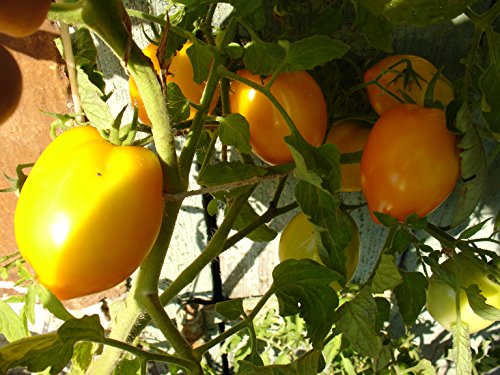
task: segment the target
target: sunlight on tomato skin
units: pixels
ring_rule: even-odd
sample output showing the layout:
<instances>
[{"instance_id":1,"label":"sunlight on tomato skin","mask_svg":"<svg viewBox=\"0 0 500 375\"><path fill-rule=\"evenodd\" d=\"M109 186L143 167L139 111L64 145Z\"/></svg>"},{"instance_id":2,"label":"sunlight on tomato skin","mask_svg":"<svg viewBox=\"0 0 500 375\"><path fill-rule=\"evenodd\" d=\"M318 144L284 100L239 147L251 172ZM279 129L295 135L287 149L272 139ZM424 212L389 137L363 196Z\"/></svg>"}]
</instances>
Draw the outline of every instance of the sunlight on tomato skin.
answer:
<instances>
[{"instance_id":1,"label":"sunlight on tomato skin","mask_svg":"<svg viewBox=\"0 0 500 375\"><path fill-rule=\"evenodd\" d=\"M193 79L194 75L191 62L187 53L187 49L193 44L187 41L182 48L174 56L168 69L167 83L172 82L177 84L186 98L193 103L199 104L206 84L198 84ZM137 85L131 76L129 79L129 92L131 103L137 105L139 118L144 125L151 125L151 122L147 114L143 100L140 95ZM155 71L160 75L160 66L157 56L158 46L152 43L143 49L143 53L152 61ZM217 92L211 104L209 112L213 111L217 103L219 93ZM197 111L192 107L190 107L190 114L188 119L193 119Z\"/></svg>"},{"instance_id":2,"label":"sunlight on tomato skin","mask_svg":"<svg viewBox=\"0 0 500 375\"><path fill-rule=\"evenodd\" d=\"M0 45L0 86L2 89L2 93L0 96L0 125L10 117L18 107L22 93L22 73L16 61L9 51Z\"/></svg>"},{"instance_id":3,"label":"sunlight on tomato skin","mask_svg":"<svg viewBox=\"0 0 500 375\"><path fill-rule=\"evenodd\" d=\"M443 281L439 280L434 275L430 278L427 296L427 308L432 317L449 332L457 319L456 308L456 294L454 289L449 285ZM462 254L458 254L461 270L459 280L460 286L466 288L472 284L476 284L481 289L481 293L486 299L486 303L500 309L500 285L496 284L488 279L486 274L472 261ZM470 306L465 291L461 290L459 300L461 321L467 324L469 329L470 334L477 332L490 326L494 321L485 320L477 315ZM440 267L456 275L456 261L450 258L441 264Z\"/></svg>"},{"instance_id":4,"label":"sunlight on tomato skin","mask_svg":"<svg viewBox=\"0 0 500 375\"><path fill-rule=\"evenodd\" d=\"M239 113L245 117L250 127L250 141L254 153L265 162L275 165L291 162L293 158L284 139L290 132L282 116L269 100L261 93L241 82L233 81L231 87L230 103L232 113ZM299 131L307 142L314 146L318 146L322 144L327 128L327 111L324 96L319 86L313 78L305 71L280 74L271 87L271 92L289 115ZM239 75L256 83L265 85L269 77L262 81L260 76L252 74L245 70L238 71Z\"/></svg>"},{"instance_id":5,"label":"sunlight on tomato skin","mask_svg":"<svg viewBox=\"0 0 500 375\"><path fill-rule=\"evenodd\" d=\"M314 235L314 228L305 214L301 212L291 219L287 224L281 234L279 244L279 250L278 252L280 261L291 259L310 259L322 264L316 245ZM349 223L351 236L351 241L345 250L346 258L347 280L350 280L354 274L359 260L360 244L360 238L359 231L356 224L349 214L346 216ZM340 286L337 281L333 282L335 290L340 290Z\"/></svg>"},{"instance_id":6,"label":"sunlight on tomato skin","mask_svg":"<svg viewBox=\"0 0 500 375\"><path fill-rule=\"evenodd\" d=\"M162 171L157 155L145 148L132 146L115 146L101 138L97 130L91 126L74 127L58 136L43 152L32 169L21 191L15 213L15 234L18 247L22 255L35 271L37 279L59 298L64 300L82 296L105 290L125 280L140 264L150 250L158 234L163 214Z\"/></svg>"},{"instance_id":7,"label":"sunlight on tomato skin","mask_svg":"<svg viewBox=\"0 0 500 375\"><path fill-rule=\"evenodd\" d=\"M364 149L360 165L362 190L368 204L369 210L375 222L379 222L373 214L374 211L388 214L400 221L404 221L410 215L414 213L421 217L433 211L446 199L453 190L460 174L460 161L457 145L457 137L447 130L444 111L407 104L402 104L393 108L380 117L372 129Z\"/></svg>"},{"instance_id":8,"label":"sunlight on tomato skin","mask_svg":"<svg viewBox=\"0 0 500 375\"><path fill-rule=\"evenodd\" d=\"M413 70L422 78L418 82L420 86L414 80L405 88L403 76L396 79L398 72L402 72L408 65L404 62L401 63L390 69L394 71L386 73L377 81L383 86L401 99L405 100L401 93L403 92L414 100L415 104L422 106L424 105L425 93L428 85L438 70L434 65L427 60L421 57L412 55L391 55L381 60L364 73L364 82L366 83L374 80L382 72L403 59L407 59L411 61ZM377 114L381 115L389 109L401 103L400 101L385 92L375 84L371 84L366 87L368 98L373 109ZM445 106L454 99L454 89L450 81L441 73L434 87L433 101L439 101Z\"/></svg>"},{"instance_id":9,"label":"sunlight on tomato skin","mask_svg":"<svg viewBox=\"0 0 500 375\"><path fill-rule=\"evenodd\" d=\"M25 37L36 32L46 18L52 0L0 0L0 32L16 38Z\"/></svg>"},{"instance_id":10,"label":"sunlight on tomato skin","mask_svg":"<svg viewBox=\"0 0 500 375\"><path fill-rule=\"evenodd\" d=\"M357 152L363 150L366 141L370 132L370 128L363 126L360 121L346 120L333 125L327 136L326 143L332 143L338 148L341 154ZM352 164L340 164L342 180L341 190L345 192L357 192L361 191L360 163L354 163Z\"/></svg>"}]
</instances>

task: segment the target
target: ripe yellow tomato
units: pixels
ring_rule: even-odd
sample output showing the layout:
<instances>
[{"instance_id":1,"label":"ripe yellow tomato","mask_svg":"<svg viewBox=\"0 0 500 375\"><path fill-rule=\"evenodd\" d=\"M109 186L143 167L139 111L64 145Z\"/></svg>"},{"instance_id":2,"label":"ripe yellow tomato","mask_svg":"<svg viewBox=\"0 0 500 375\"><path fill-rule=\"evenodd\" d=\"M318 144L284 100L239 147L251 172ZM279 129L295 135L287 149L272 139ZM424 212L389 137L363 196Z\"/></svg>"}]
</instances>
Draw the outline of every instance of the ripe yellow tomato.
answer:
<instances>
[{"instance_id":1,"label":"ripe yellow tomato","mask_svg":"<svg viewBox=\"0 0 500 375\"><path fill-rule=\"evenodd\" d=\"M250 130L250 141L254 153L267 163L277 165L291 162L293 158L284 139L290 132L282 116L269 100L263 94L248 86L238 81L232 81L231 88L230 103L232 113L239 113L245 117L249 124ZM322 145L327 128L327 111L324 96L319 86L313 78L305 71L280 74L271 87L271 92L291 117L298 130L307 142L314 146ZM238 71L239 75L256 83L265 85L269 78L261 80L260 76L252 74L245 70Z\"/></svg>"},{"instance_id":2,"label":"ripe yellow tomato","mask_svg":"<svg viewBox=\"0 0 500 375\"><path fill-rule=\"evenodd\" d=\"M384 113L375 124L371 131L363 152L360 165L362 190L373 219L378 222L372 212L379 212L390 215L403 222L410 214L425 216L439 206L453 190L460 174L460 159L457 147L457 137L447 130L444 110L434 108L425 108L410 104L400 104Z\"/></svg>"},{"instance_id":3,"label":"ripe yellow tomato","mask_svg":"<svg viewBox=\"0 0 500 375\"><path fill-rule=\"evenodd\" d=\"M456 300L456 293L454 289L444 281L438 280L434 274L430 279L427 295L427 309L434 319L440 323L446 330L450 331L457 319ZM500 285L488 279L487 275L471 260L461 253L457 255L461 272L458 276L458 281L461 287L466 288L472 284L476 284L481 289L481 293L486 299L486 303L500 310ZM461 290L459 298L459 305L461 321L467 324L471 334L486 328L495 322L486 320L477 315L471 308L465 291ZM457 259L449 258L440 265L443 269L452 273L457 277L456 268Z\"/></svg>"},{"instance_id":4,"label":"ripe yellow tomato","mask_svg":"<svg viewBox=\"0 0 500 375\"><path fill-rule=\"evenodd\" d=\"M279 244L279 258L281 262L288 259L311 259L321 264L323 264L320 258L314 236L314 228L304 213L299 213L288 222L281 234ZM360 244L360 237L358 228L351 216L346 214L349 225L348 229L351 235L351 240L345 251L347 275L347 280L350 280L354 274L359 260ZM334 289L340 290L340 286L336 280L333 284Z\"/></svg>"},{"instance_id":5,"label":"ripe yellow tomato","mask_svg":"<svg viewBox=\"0 0 500 375\"><path fill-rule=\"evenodd\" d=\"M326 142L334 144L339 150L341 154L357 152L363 150L366 141L370 132L370 128L364 126L360 121L346 120L333 125L327 136ZM356 192L361 191L360 163L353 163L351 164L341 164L341 170L342 182L341 189L345 192Z\"/></svg>"},{"instance_id":6,"label":"ripe yellow tomato","mask_svg":"<svg viewBox=\"0 0 500 375\"><path fill-rule=\"evenodd\" d=\"M15 235L20 253L35 271L37 279L60 299L69 299L105 290L125 280L140 264L150 250L158 234L163 214L162 171L158 158L153 152L145 148L133 146L116 146L103 139L94 127L86 126L71 128L55 139L44 151L33 167L21 191L15 213Z\"/></svg>"},{"instance_id":7,"label":"ripe yellow tomato","mask_svg":"<svg viewBox=\"0 0 500 375\"><path fill-rule=\"evenodd\" d=\"M46 18L50 6L51 0L0 0L0 32L18 38L27 36L35 32L41 25Z\"/></svg>"},{"instance_id":8,"label":"ripe yellow tomato","mask_svg":"<svg viewBox=\"0 0 500 375\"><path fill-rule=\"evenodd\" d=\"M5 48L0 45L0 86L3 92L0 99L0 124L7 120L17 108L22 94L22 75L19 67L14 57Z\"/></svg>"},{"instance_id":9,"label":"ripe yellow tomato","mask_svg":"<svg viewBox=\"0 0 500 375\"><path fill-rule=\"evenodd\" d=\"M167 83L172 82L178 85L185 97L191 102L199 104L206 84L198 84L193 79L194 75L192 65L186 50L193 44L188 41L184 45L174 56L168 69ZM134 80L131 76L129 82L129 91L131 102L137 105L139 118L145 125L151 125L151 122L146 112L145 106ZM159 75L160 73L160 67L157 55L158 46L151 43L142 52L152 61L154 68ZM214 110L218 100L218 92L211 103L210 112ZM192 119L197 111L191 106L189 119Z\"/></svg>"},{"instance_id":10,"label":"ripe yellow tomato","mask_svg":"<svg viewBox=\"0 0 500 375\"><path fill-rule=\"evenodd\" d=\"M401 99L406 103L404 95L411 97L415 104L423 106L427 87L430 82L438 70L434 65L427 60L421 57L412 55L392 55L383 59L366 71L364 75L364 82L369 82L374 80L379 74L383 73L378 82L389 91ZM377 114L381 115L389 109L401 102L384 91L374 84L370 84L366 88L369 100L372 107ZM434 88L433 100L441 102L445 106L454 99L454 87L444 75L440 74ZM407 63L401 60L407 60L411 62L412 68L418 76L417 80L411 80L405 85L404 75L400 75L407 67Z\"/></svg>"}]
</instances>

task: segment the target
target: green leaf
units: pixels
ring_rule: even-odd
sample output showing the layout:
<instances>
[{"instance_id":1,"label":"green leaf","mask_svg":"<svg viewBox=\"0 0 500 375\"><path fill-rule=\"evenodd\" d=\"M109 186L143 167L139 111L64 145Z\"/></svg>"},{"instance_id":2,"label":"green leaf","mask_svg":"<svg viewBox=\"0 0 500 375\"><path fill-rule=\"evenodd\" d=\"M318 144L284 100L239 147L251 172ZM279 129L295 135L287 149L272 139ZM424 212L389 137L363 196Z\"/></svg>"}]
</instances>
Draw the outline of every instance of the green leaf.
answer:
<instances>
[{"instance_id":1,"label":"green leaf","mask_svg":"<svg viewBox=\"0 0 500 375\"><path fill-rule=\"evenodd\" d=\"M193 67L193 79L196 83L201 84L208 78L209 71L212 64L213 56L211 49L208 45L202 42L197 39L195 39L193 44L186 50L186 52L190 60Z\"/></svg>"},{"instance_id":2,"label":"green leaf","mask_svg":"<svg viewBox=\"0 0 500 375\"><path fill-rule=\"evenodd\" d=\"M220 123L219 134L220 139L223 144L234 146L240 151L238 152L249 154L252 150L250 143L250 134L249 125L246 119L240 114L231 114L225 117L219 117L218 119Z\"/></svg>"},{"instance_id":3,"label":"green leaf","mask_svg":"<svg viewBox=\"0 0 500 375\"><path fill-rule=\"evenodd\" d=\"M80 97L82 107L87 117L92 124L94 126L100 129L110 129L114 119L106 103L102 98L102 93L99 88L92 83L86 73L80 68L76 68L78 87L78 93Z\"/></svg>"},{"instance_id":4,"label":"green leaf","mask_svg":"<svg viewBox=\"0 0 500 375\"><path fill-rule=\"evenodd\" d=\"M371 287L372 293L383 293L385 290L392 289L401 283L403 280L398 268L395 263L395 259L393 255L382 254L381 258L375 273L373 277Z\"/></svg>"},{"instance_id":5,"label":"green leaf","mask_svg":"<svg viewBox=\"0 0 500 375\"><path fill-rule=\"evenodd\" d=\"M459 239L464 240L464 239L468 239L472 237L479 232L490 219L490 218L487 219L473 226L466 229L459 235Z\"/></svg>"},{"instance_id":6,"label":"green leaf","mask_svg":"<svg viewBox=\"0 0 500 375\"><path fill-rule=\"evenodd\" d=\"M64 344L56 333L52 333L28 337L15 341L0 348L0 373L6 373L8 369L19 367L26 367L28 371L35 372L41 372L50 366L50 374L55 375L60 373L71 359L72 355L72 346Z\"/></svg>"},{"instance_id":7,"label":"green leaf","mask_svg":"<svg viewBox=\"0 0 500 375\"><path fill-rule=\"evenodd\" d=\"M285 137L286 144L288 144L296 165L294 172L296 178L307 182L317 187L330 193L334 193L339 191L341 186L340 163L340 154L337 148L332 144L327 144L323 145L318 148L312 146L303 139L292 135Z\"/></svg>"},{"instance_id":8,"label":"green leaf","mask_svg":"<svg viewBox=\"0 0 500 375\"><path fill-rule=\"evenodd\" d=\"M254 36L253 40L245 45L245 51L243 59L246 69L253 74L268 75L272 74L277 68L286 56L286 52L283 47L275 43L265 42Z\"/></svg>"},{"instance_id":9,"label":"green leaf","mask_svg":"<svg viewBox=\"0 0 500 375\"><path fill-rule=\"evenodd\" d=\"M246 202L243 207L240 213L232 228L238 231L241 230L251 223L259 218L259 216L248 202ZM273 240L277 236L277 232L271 229L267 225L263 224L257 228L250 233L246 237L255 242L268 242Z\"/></svg>"},{"instance_id":10,"label":"green leaf","mask_svg":"<svg viewBox=\"0 0 500 375\"><path fill-rule=\"evenodd\" d=\"M481 290L476 284L472 284L465 288L464 288L467 295L468 301L472 309L477 315L486 320L495 321L500 321L500 310L486 303L486 298L481 294Z\"/></svg>"},{"instance_id":11,"label":"green leaf","mask_svg":"<svg viewBox=\"0 0 500 375\"><path fill-rule=\"evenodd\" d=\"M375 297L375 301L377 306L377 318L375 326L375 330L379 331L382 330L386 321L389 321L390 315L391 304L390 303L386 298L382 297Z\"/></svg>"},{"instance_id":12,"label":"green leaf","mask_svg":"<svg viewBox=\"0 0 500 375\"><path fill-rule=\"evenodd\" d=\"M38 298L40 302L49 312L59 319L66 321L75 317L68 311L57 297L53 294L46 288L42 285L38 283L34 284L35 285Z\"/></svg>"},{"instance_id":13,"label":"green leaf","mask_svg":"<svg viewBox=\"0 0 500 375\"><path fill-rule=\"evenodd\" d=\"M100 324L99 315L93 315L91 316L85 316L79 319L71 319L66 321L57 331L62 341L67 342L86 341L101 342L104 340L104 329Z\"/></svg>"},{"instance_id":14,"label":"green leaf","mask_svg":"<svg viewBox=\"0 0 500 375\"><path fill-rule=\"evenodd\" d=\"M326 266L345 276L347 272L345 263L346 261L345 250L348 246L351 240L351 230L347 214L340 210L340 203L338 197L330 194L310 184L300 180L296 185L295 190L295 196L298 203L302 210L308 217L309 221L313 224L315 236L319 254L322 261Z\"/></svg>"},{"instance_id":15,"label":"green leaf","mask_svg":"<svg viewBox=\"0 0 500 375\"><path fill-rule=\"evenodd\" d=\"M383 17L393 23L404 23L417 26L424 26L452 19L460 15L469 6L475 3L478 0L355 0L360 4L377 16Z\"/></svg>"},{"instance_id":16,"label":"green leaf","mask_svg":"<svg viewBox=\"0 0 500 375\"><path fill-rule=\"evenodd\" d=\"M231 16L236 17L243 18L248 16L254 13L263 7L262 0L255 0L251 1L245 0L229 0L229 2L234 8L233 13L232 11Z\"/></svg>"},{"instance_id":17,"label":"green leaf","mask_svg":"<svg viewBox=\"0 0 500 375\"><path fill-rule=\"evenodd\" d=\"M278 299L280 316L288 316L298 314L305 320L307 331L313 347L321 349L323 345L323 341L332 327L334 319L334 311L338 304L338 298L336 292L330 287L330 283L339 279L339 275L334 271L315 262L306 259L298 260L291 259L281 262L273 271L273 290Z\"/></svg>"},{"instance_id":18,"label":"green leaf","mask_svg":"<svg viewBox=\"0 0 500 375\"><path fill-rule=\"evenodd\" d=\"M139 358L132 359L122 358L118 363L116 367L113 372L113 375L141 375L142 373L141 367L141 363Z\"/></svg>"},{"instance_id":19,"label":"green leaf","mask_svg":"<svg viewBox=\"0 0 500 375\"><path fill-rule=\"evenodd\" d=\"M389 250L388 248L390 254L402 254L408 247L412 242L412 236L406 228L402 226L398 226L391 241L391 246Z\"/></svg>"},{"instance_id":20,"label":"green leaf","mask_svg":"<svg viewBox=\"0 0 500 375\"><path fill-rule=\"evenodd\" d=\"M202 186L212 186L231 183L249 179L255 177L263 176L267 174L267 169L257 166L234 161L235 162L221 162L208 166L201 171L198 177L198 184Z\"/></svg>"},{"instance_id":21,"label":"green leaf","mask_svg":"<svg viewBox=\"0 0 500 375\"><path fill-rule=\"evenodd\" d=\"M230 300L216 303L215 308L216 312L222 316L226 319L230 321L235 320L239 318L245 314L243 306L243 299L239 298L238 299Z\"/></svg>"},{"instance_id":22,"label":"green leaf","mask_svg":"<svg viewBox=\"0 0 500 375\"><path fill-rule=\"evenodd\" d=\"M189 102L185 97L182 92L180 88L177 84L173 82L169 82L167 87L168 101L168 112L172 123L176 124L189 118L190 111L190 107Z\"/></svg>"},{"instance_id":23,"label":"green leaf","mask_svg":"<svg viewBox=\"0 0 500 375\"><path fill-rule=\"evenodd\" d=\"M458 193L459 197L456 210L451 223L452 228L457 226L469 218L479 202L487 182L487 162L484 148L479 135L476 129L473 125L473 119L467 104L463 104L457 111L455 126L463 135L458 147L462 150L461 155L461 178L463 182L459 187ZM449 110L454 111L450 106L447 109L447 117L449 114Z\"/></svg>"},{"instance_id":24,"label":"green leaf","mask_svg":"<svg viewBox=\"0 0 500 375\"><path fill-rule=\"evenodd\" d=\"M0 333L4 335L7 341L12 342L29 336L27 326L22 318L4 301L0 301Z\"/></svg>"},{"instance_id":25,"label":"green leaf","mask_svg":"<svg viewBox=\"0 0 500 375\"><path fill-rule=\"evenodd\" d=\"M400 314L405 325L409 327L414 324L426 302L426 290L428 282L424 275L418 272L402 272L403 282L394 289Z\"/></svg>"},{"instance_id":26,"label":"green leaf","mask_svg":"<svg viewBox=\"0 0 500 375\"><path fill-rule=\"evenodd\" d=\"M338 319L336 326L350 342L354 350L364 355L376 358L381 350L381 341L375 328L378 310L376 302L372 295L369 287L364 287L356 296L354 299L341 306L337 311Z\"/></svg>"},{"instance_id":27,"label":"green leaf","mask_svg":"<svg viewBox=\"0 0 500 375\"><path fill-rule=\"evenodd\" d=\"M36 295L37 297L36 288L36 283L30 284L24 297L24 302L20 316L24 318L25 322L29 322L34 325L35 321L35 313Z\"/></svg>"},{"instance_id":28,"label":"green leaf","mask_svg":"<svg viewBox=\"0 0 500 375\"><path fill-rule=\"evenodd\" d=\"M241 361L238 373L238 375L294 375L315 374L321 372L325 365L321 351L314 349L312 349L301 356L296 360L289 364L283 365L257 366L247 361Z\"/></svg>"},{"instance_id":29,"label":"green leaf","mask_svg":"<svg viewBox=\"0 0 500 375\"><path fill-rule=\"evenodd\" d=\"M92 342L79 342L74 345L73 355L71 360L72 364L71 368L72 374L75 370L80 372L82 374L84 374L90 366L92 362L93 356L93 347L94 347Z\"/></svg>"},{"instance_id":30,"label":"green leaf","mask_svg":"<svg viewBox=\"0 0 500 375\"><path fill-rule=\"evenodd\" d=\"M311 70L316 67L324 64L334 59L338 59L345 55L349 49L350 46L339 40L335 40L323 35L316 35L295 42L290 45L287 50L286 57L283 63L284 67L283 71L291 72L305 70Z\"/></svg>"},{"instance_id":31,"label":"green leaf","mask_svg":"<svg viewBox=\"0 0 500 375\"><path fill-rule=\"evenodd\" d=\"M496 135L497 139L500 137L500 109L497 104L500 97L500 34L492 32L487 34L490 54L490 62L486 69L483 72L479 80L479 85L483 95L482 115L488 124L491 131Z\"/></svg>"},{"instance_id":32,"label":"green leaf","mask_svg":"<svg viewBox=\"0 0 500 375\"><path fill-rule=\"evenodd\" d=\"M393 25L381 16L377 16L371 12L354 0L354 3L356 11L356 19L353 26L357 27L361 33L370 45L385 52L392 52L393 50L392 43L393 45Z\"/></svg>"},{"instance_id":33,"label":"green leaf","mask_svg":"<svg viewBox=\"0 0 500 375\"><path fill-rule=\"evenodd\" d=\"M472 374L472 357L470 343L470 338L467 327L466 325L457 323L452 327L453 343L452 356L456 368L457 374Z\"/></svg>"},{"instance_id":34,"label":"green leaf","mask_svg":"<svg viewBox=\"0 0 500 375\"><path fill-rule=\"evenodd\" d=\"M431 361L430 361L426 359L421 359L415 366L407 368L404 373L407 374L431 375L436 375L436 372L434 366Z\"/></svg>"}]
</instances>

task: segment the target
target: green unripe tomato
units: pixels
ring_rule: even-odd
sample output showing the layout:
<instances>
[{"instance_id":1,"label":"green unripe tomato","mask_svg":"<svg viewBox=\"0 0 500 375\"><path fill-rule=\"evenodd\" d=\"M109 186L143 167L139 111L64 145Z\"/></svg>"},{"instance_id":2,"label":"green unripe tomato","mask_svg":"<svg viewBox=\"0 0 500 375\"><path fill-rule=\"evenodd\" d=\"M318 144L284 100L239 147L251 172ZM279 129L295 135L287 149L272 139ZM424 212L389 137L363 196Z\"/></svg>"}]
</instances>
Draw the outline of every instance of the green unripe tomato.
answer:
<instances>
[{"instance_id":1,"label":"green unripe tomato","mask_svg":"<svg viewBox=\"0 0 500 375\"><path fill-rule=\"evenodd\" d=\"M427 308L432 317L437 321L447 330L451 330L452 326L457 321L456 308L456 294L454 288L443 281L439 280L433 275L430 279L427 295ZM466 288L472 284L476 284L481 290L483 295L486 299L486 303L500 309L500 285L495 283L488 279L487 275L471 260L462 254L458 254L456 257L460 263L460 273L457 278L460 286ZM469 304L465 291L461 289L459 298L461 321L467 324L471 334L486 328L495 322L486 320L478 316L472 309ZM456 259L450 258L441 264L441 267L447 271L456 275Z\"/></svg>"},{"instance_id":2,"label":"green unripe tomato","mask_svg":"<svg viewBox=\"0 0 500 375\"><path fill-rule=\"evenodd\" d=\"M281 235L279 245L279 255L280 261L291 259L310 259L322 264L315 241L314 234L314 228L304 213L299 213L286 225ZM360 242L359 231L356 224L350 215L346 215L349 225L348 229L351 235L351 240L345 251L346 258L347 280L351 279L356 269L359 258ZM335 281L332 286L335 290L340 290L339 284Z\"/></svg>"},{"instance_id":3,"label":"green unripe tomato","mask_svg":"<svg viewBox=\"0 0 500 375\"><path fill-rule=\"evenodd\" d=\"M235 60L239 59L243 56L244 52L244 48L240 45L238 43L232 42L226 46L226 51L228 55L230 58Z\"/></svg>"}]
</instances>

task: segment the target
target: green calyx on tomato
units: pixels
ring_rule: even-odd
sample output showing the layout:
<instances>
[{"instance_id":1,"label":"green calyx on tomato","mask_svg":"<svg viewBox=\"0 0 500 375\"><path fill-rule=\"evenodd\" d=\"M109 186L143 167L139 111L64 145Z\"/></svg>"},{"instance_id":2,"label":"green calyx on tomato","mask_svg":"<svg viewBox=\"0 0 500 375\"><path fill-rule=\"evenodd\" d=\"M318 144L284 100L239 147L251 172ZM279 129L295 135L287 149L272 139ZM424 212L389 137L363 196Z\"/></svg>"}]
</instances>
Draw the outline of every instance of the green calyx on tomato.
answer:
<instances>
[{"instance_id":1,"label":"green calyx on tomato","mask_svg":"<svg viewBox=\"0 0 500 375\"><path fill-rule=\"evenodd\" d=\"M426 108L410 104L399 104L383 114L375 124L370 133L361 158L361 184L372 218L377 222L374 212L387 214L402 222L412 214L422 217L436 209L452 192L460 175L460 159L457 147L457 137L447 130L444 110L434 108Z\"/></svg>"},{"instance_id":2,"label":"green calyx on tomato","mask_svg":"<svg viewBox=\"0 0 500 375\"><path fill-rule=\"evenodd\" d=\"M249 123L250 131L250 142L254 153L265 162L275 165L284 164L294 160L284 138L291 133L285 121L279 112L265 95L239 81L233 81L231 85L231 93L230 97L231 111L243 115ZM321 89L314 79L305 71L280 74L273 83L270 90L273 95L289 115L303 138L311 145L318 146L322 144L327 130L327 112L325 100ZM258 84L265 85L271 77L262 80L259 75L254 75L244 69L237 73L242 77Z\"/></svg>"},{"instance_id":3,"label":"green calyx on tomato","mask_svg":"<svg viewBox=\"0 0 500 375\"><path fill-rule=\"evenodd\" d=\"M437 68L427 60L421 57L412 55L392 55L383 59L367 70L364 74L364 82L367 83L377 80L378 84L384 87L387 92L380 87L373 83L366 86L369 101L373 109L377 114L381 115L392 107L401 103L407 103L409 99L419 106L424 106L425 98L427 89L430 83L438 72ZM445 106L454 99L454 87L444 75L439 74L434 86L432 98L434 102L438 101Z\"/></svg>"},{"instance_id":4,"label":"green calyx on tomato","mask_svg":"<svg viewBox=\"0 0 500 375\"><path fill-rule=\"evenodd\" d=\"M0 86L4 93L0 99L0 124L6 121L13 113L16 109L18 107L22 92L22 76L21 71L16 61L7 49L0 45Z\"/></svg>"},{"instance_id":5,"label":"green calyx on tomato","mask_svg":"<svg viewBox=\"0 0 500 375\"><path fill-rule=\"evenodd\" d=\"M163 215L162 170L157 156L146 148L134 146L116 146L103 139L95 128L88 126L79 126L71 129L58 136L43 152L32 169L21 191L15 213L15 234L19 250L24 258L34 270L38 281L63 300L82 296L105 290L125 280L140 264L152 247L158 234Z\"/></svg>"},{"instance_id":6,"label":"green calyx on tomato","mask_svg":"<svg viewBox=\"0 0 500 375\"><path fill-rule=\"evenodd\" d=\"M323 265L319 255L314 234L314 228L305 214L301 212L291 219L287 224L281 234L279 244L279 258L281 262L288 259L311 259ZM348 225L347 229L351 235L351 239L345 250L346 262L346 277L349 281L354 274L359 260L360 244L360 237L358 227L350 215L346 214ZM335 281L332 286L337 290L340 290L340 285Z\"/></svg>"},{"instance_id":7,"label":"green calyx on tomato","mask_svg":"<svg viewBox=\"0 0 500 375\"><path fill-rule=\"evenodd\" d=\"M452 258L448 259L440 265L442 269L454 274L461 288L466 288L473 284L477 285L486 299L486 304L490 305L500 310L500 285L488 279L487 275L483 271L476 263L461 253ZM457 321L456 291L452 286L433 275L429 281L429 286L427 294L427 308L432 317L449 332ZM477 332L490 326L494 321L486 320L477 315L472 309L470 305L465 291L460 288L459 299L460 320L467 325L470 334ZM457 262L459 271L457 274Z\"/></svg>"},{"instance_id":8,"label":"green calyx on tomato","mask_svg":"<svg viewBox=\"0 0 500 375\"><path fill-rule=\"evenodd\" d=\"M359 121L351 120L347 120L334 124L331 128L327 136L326 142L334 144L337 147L341 154L353 153L362 151L371 129L365 126ZM341 175L342 181L341 190L345 192L356 192L361 191L360 163L353 163L351 164L341 164Z\"/></svg>"}]
</instances>

